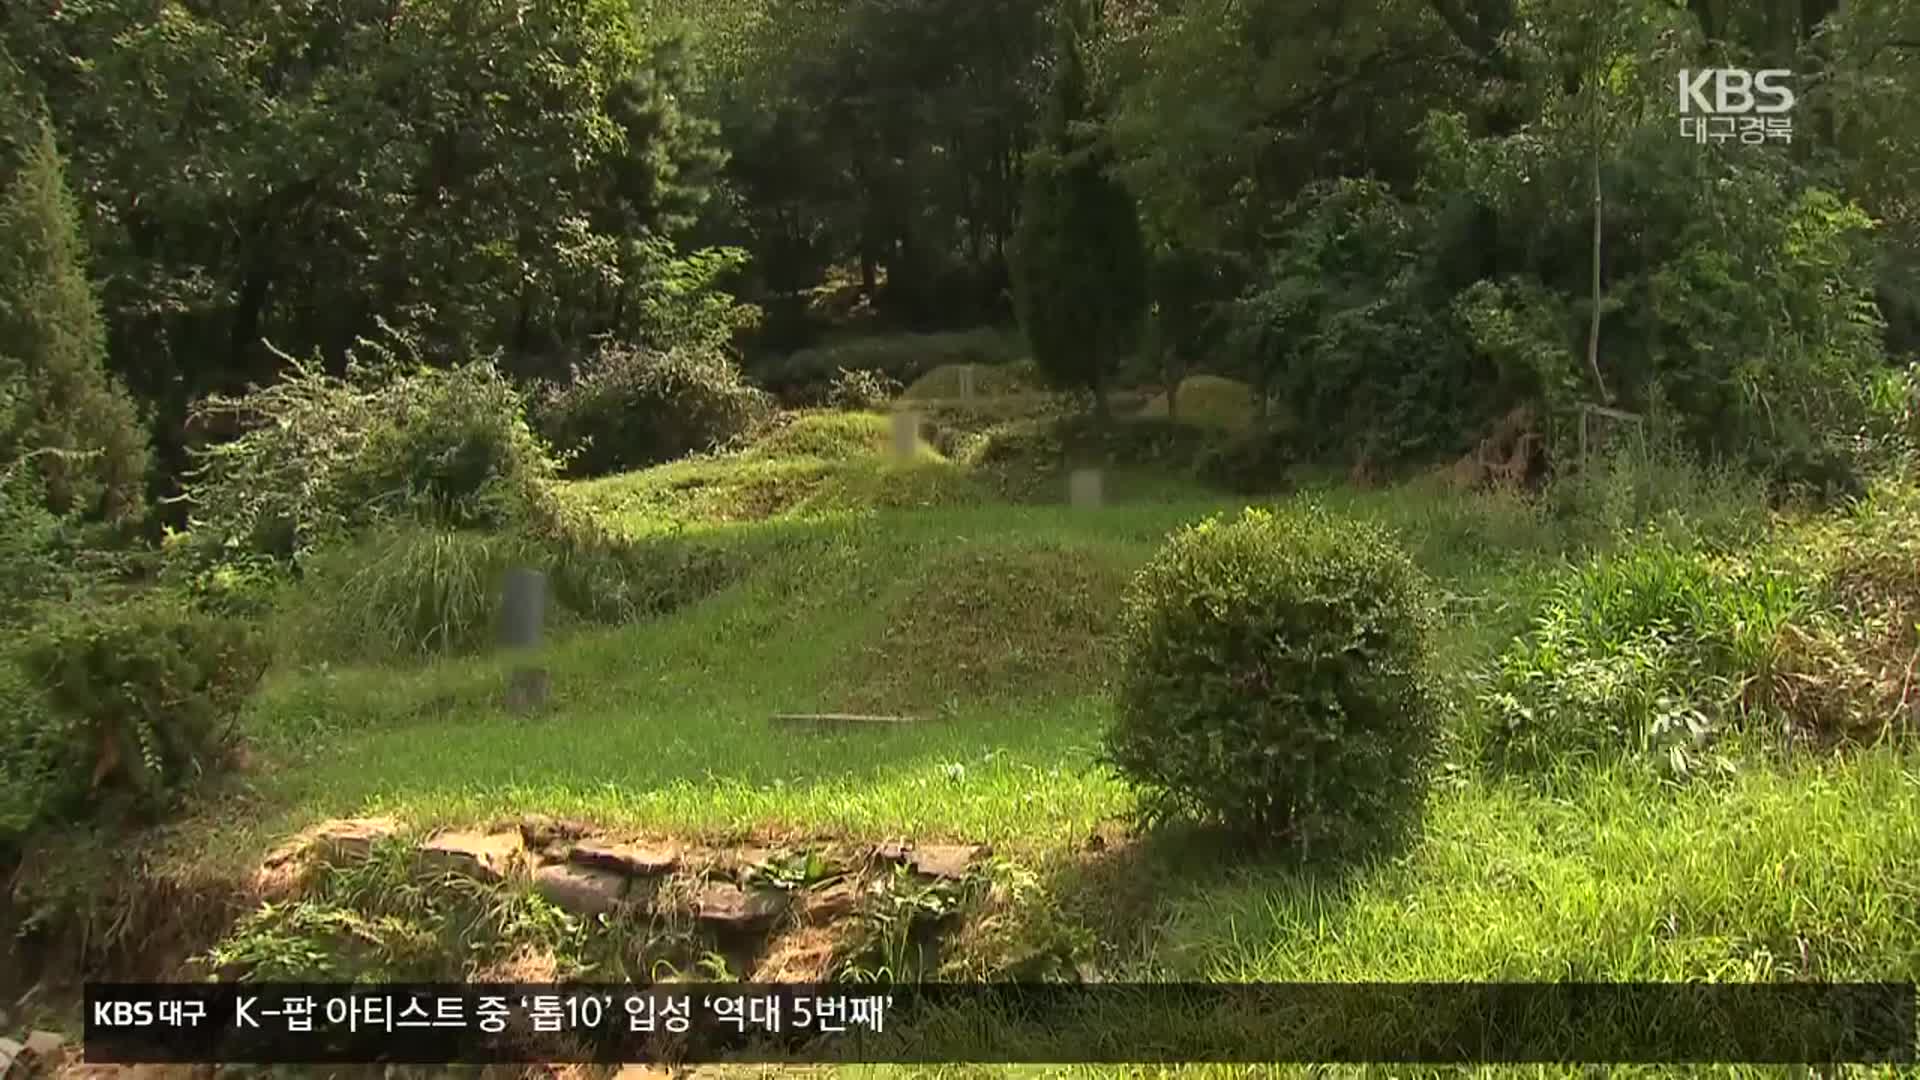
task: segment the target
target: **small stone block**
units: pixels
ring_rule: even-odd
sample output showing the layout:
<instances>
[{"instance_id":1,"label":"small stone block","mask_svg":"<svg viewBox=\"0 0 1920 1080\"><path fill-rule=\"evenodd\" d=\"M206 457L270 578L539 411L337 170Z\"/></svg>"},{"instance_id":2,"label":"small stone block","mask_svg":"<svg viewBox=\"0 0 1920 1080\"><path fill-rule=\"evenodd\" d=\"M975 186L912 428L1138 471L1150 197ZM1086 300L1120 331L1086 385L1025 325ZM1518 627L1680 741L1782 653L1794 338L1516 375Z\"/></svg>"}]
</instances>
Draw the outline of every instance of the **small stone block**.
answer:
<instances>
[{"instance_id":1,"label":"small stone block","mask_svg":"<svg viewBox=\"0 0 1920 1080\"><path fill-rule=\"evenodd\" d=\"M510 673L505 698L505 706L511 712L518 714L530 713L544 706L551 697L551 677L549 672L542 668L517 668Z\"/></svg>"},{"instance_id":2,"label":"small stone block","mask_svg":"<svg viewBox=\"0 0 1920 1080\"><path fill-rule=\"evenodd\" d=\"M21 1043L8 1039L0 1038L0 1077L6 1077L16 1060L20 1057L24 1048Z\"/></svg>"},{"instance_id":3,"label":"small stone block","mask_svg":"<svg viewBox=\"0 0 1920 1080\"><path fill-rule=\"evenodd\" d=\"M779 916L786 908L787 898L784 893L768 890L746 890L727 882L713 882L704 886L696 898L695 908L698 918L704 922L729 930L749 930L762 928Z\"/></svg>"},{"instance_id":4,"label":"small stone block","mask_svg":"<svg viewBox=\"0 0 1920 1080\"><path fill-rule=\"evenodd\" d=\"M971 868L988 851L985 847L977 845L930 845L917 848L911 853L911 861L914 871L925 876L953 880L963 879Z\"/></svg>"},{"instance_id":5,"label":"small stone block","mask_svg":"<svg viewBox=\"0 0 1920 1080\"><path fill-rule=\"evenodd\" d=\"M1097 469L1080 469L1073 472L1070 479L1070 501L1075 508L1088 509L1100 507L1103 503L1103 473Z\"/></svg>"},{"instance_id":6,"label":"small stone block","mask_svg":"<svg viewBox=\"0 0 1920 1080\"><path fill-rule=\"evenodd\" d=\"M466 832L444 833L429 840L418 849L429 863L442 869L472 877L490 883L502 881L511 871L524 850L520 834L515 831L490 834Z\"/></svg>"},{"instance_id":7,"label":"small stone block","mask_svg":"<svg viewBox=\"0 0 1920 1080\"><path fill-rule=\"evenodd\" d=\"M347 860L363 860L370 855L372 847L378 842L396 835L400 830L400 823L388 818L364 818L338 821L323 827L316 837L316 848L324 858Z\"/></svg>"},{"instance_id":8,"label":"small stone block","mask_svg":"<svg viewBox=\"0 0 1920 1080\"><path fill-rule=\"evenodd\" d=\"M856 882L850 879L843 879L824 888L809 890L804 901L804 909L808 918L815 922L829 922L852 914L858 909L861 899L861 892Z\"/></svg>"},{"instance_id":9,"label":"small stone block","mask_svg":"<svg viewBox=\"0 0 1920 1080\"><path fill-rule=\"evenodd\" d=\"M376 842L397 834L402 826L396 821L384 817L332 820L310 829L277 848L262 863L267 868L279 867L309 854L331 861L358 861L366 858Z\"/></svg>"},{"instance_id":10,"label":"small stone block","mask_svg":"<svg viewBox=\"0 0 1920 1080\"><path fill-rule=\"evenodd\" d=\"M536 570L517 568L508 573L502 600L502 641L508 648L534 648L540 643L546 605L547 585L545 575Z\"/></svg>"},{"instance_id":11,"label":"small stone block","mask_svg":"<svg viewBox=\"0 0 1920 1080\"><path fill-rule=\"evenodd\" d=\"M56 1033L37 1029L28 1035L15 1061L28 1065L30 1070L51 1076L56 1065L65 1059L66 1053L66 1040Z\"/></svg>"},{"instance_id":12,"label":"small stone block","mask_svg":"<svg viewBox=\"0 0 1920 1080\"><path fill-rule=\"evenodd\" d=\"M596 842L576 843L568 858L575 863L612 870L632 876L654 876L669 873L678 868L681 854L673 847L609 844Z\"/></svg>"},{"instance_id":13,"label":"small stone block","mask_svg":"<svg viewBox=\"0 0 1920 1080\"><path fill-rule=\"evenodd\" d=\"M534 875L534 889L543 897L558 907L575 915L593 916L617 911L625 895L628 880L621 874L577 865L563 863L542 868Z\"/></svg>"},{"instance_id":14,"label":"small stone block","mask_svg":"<svg viewBox=\"0 0 1920 1080\"><path fill-rule=\"evenodd\" d=\"M893 413L891 436L892 450L895 457L904 460L911 460L917 452L920 432L920 418L917 413L901 411Z\"/></svg>"}]
</instances>

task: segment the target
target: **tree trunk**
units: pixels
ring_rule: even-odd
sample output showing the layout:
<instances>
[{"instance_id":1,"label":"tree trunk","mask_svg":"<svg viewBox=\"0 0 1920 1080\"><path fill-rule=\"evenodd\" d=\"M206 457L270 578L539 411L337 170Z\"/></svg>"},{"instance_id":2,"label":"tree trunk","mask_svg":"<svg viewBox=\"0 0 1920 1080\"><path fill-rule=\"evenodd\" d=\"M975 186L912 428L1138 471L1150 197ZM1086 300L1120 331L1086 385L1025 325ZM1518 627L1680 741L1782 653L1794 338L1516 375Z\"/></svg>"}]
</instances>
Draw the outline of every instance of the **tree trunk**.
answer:
<instances>
[{"instance_id":1,"label":"tree trunk","mask_svg":"<svg viewBox=\"0 0 1920 1080\"><path fill-rule=\"evenodd\" d=\"M1179 391L1184 380L1184 366L1178 349L1169 348L1164 355L1163 364L1164 377L1167 387L1169 421L1178 420L1177 404Z\"/></svg>"},{"instance_id":2,"label":"tree trunk","mask_svg":"<svg viewBox=\"0 0 1920 1080\"><path fill-rule=\"evenodd\" d=\"M1587 347L1587 362L1603 404L1612 404L1612 398L1604 380L1599 363L1599 341L1602 312L1602 244L1603 210L1599 152L1597 140L1592 165L1593 224L1591 254L1591 309Z\"/></svg>"},{"instance_id":3,"label":"tree trunk","mask_svg":"<svg viewBox=\"0 0 1920 1080\"><path fill-rule=\"evenodd\" d=\"M264 354L259 348L261 335L260 327L272 282L271 275L256 264L246 272L237 300L230 337L230 369L235 372L255 373L254 363ZM277 363L269 354L266 358L267 369L256 373L269 382L276 373L272 368Z\"/></svg>"}]
</instances>

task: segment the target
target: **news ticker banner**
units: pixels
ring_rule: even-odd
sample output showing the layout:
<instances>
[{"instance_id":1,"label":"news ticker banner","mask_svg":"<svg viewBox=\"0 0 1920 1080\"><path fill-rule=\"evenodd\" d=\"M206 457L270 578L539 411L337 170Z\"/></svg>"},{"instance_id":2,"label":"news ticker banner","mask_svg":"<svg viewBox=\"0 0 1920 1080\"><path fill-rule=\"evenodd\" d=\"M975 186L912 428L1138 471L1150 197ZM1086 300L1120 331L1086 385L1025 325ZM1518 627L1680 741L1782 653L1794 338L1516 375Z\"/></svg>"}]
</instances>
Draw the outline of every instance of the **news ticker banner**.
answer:
<instances>
[{"instance_id":1,"label":"news ticker banner","mask_svg":"<svg viewBox=\"0 0 1920 1080\"><path fill-rule=\"evenodd\" d=\"M1286 1062L1483 1063L1913 1063L1916 1059L1914 984L954 984L391 984L90 984L86 990L85 1059L97 1063L428 1064L717 1062L826 1064Z\"/></svg>"}]
</instances>

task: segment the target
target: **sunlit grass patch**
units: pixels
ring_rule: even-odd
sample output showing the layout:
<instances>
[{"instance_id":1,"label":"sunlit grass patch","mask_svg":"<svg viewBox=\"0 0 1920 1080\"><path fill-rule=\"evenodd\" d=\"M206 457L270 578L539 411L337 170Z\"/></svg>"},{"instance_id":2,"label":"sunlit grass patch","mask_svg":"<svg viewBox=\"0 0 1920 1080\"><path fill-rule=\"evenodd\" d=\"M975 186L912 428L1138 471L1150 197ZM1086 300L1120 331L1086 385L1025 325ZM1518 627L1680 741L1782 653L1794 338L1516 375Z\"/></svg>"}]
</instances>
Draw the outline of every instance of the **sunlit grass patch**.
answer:
<instances>
[{"instance_id":1,"label":"sunlit grass patch","mask_svg":"<svg viewBox=\"0 0 1920 1080\"><path fill-rule=\"evenodd\" d=\"M1920 969L1920 927L1912 902L1920 893L1920 795L1913 758L1888 751L1841 764L1810 762L1782 769L1755 767L1724 781L1666 785L1649 770L1623 767L1593 774L1561 799L1545 799L1517 786L1476 784L1443 791L1434 800L1423 841L1408 856L1336 882L1250 868L1177 901L1161 958L1174 972L1201 978L1265 980L1642 980L1911 979Z\"/></svg>"},{"instance_id":2,"label":"sunlit grass patch","mask_svg":"<svg viewBox=\"0 0 1920 1080\"><path fill-rule=\"evenodd\" d=\"M769 431L744 451L740 457L749 460L808 458L836 461L879 455L890 449L891 421L884 414L827 410L805 410L784 415Z\"/></svg>"},{"instance_id":3,"label":"sunlit grass patch","mask_svg":"<svg viewBox=\"0 0 1920 1080\"><path fill-rule=\"evenodd\" d=\"M985 398L1039 394L1045 391L1035 372L1022 365L970 364L944 364L927 372L909 385L902 396L905 401L961 399L969 389L972 396Z\"/></svg>"},{"instance_id":4,"label":"sunlit grass patch","mask_svg":"<svg viewBox=\"0 0 1920 1080\"><path fill-rule=\"evenodd\" d=\"M1244 432L1251 428L1255 412L1252 391L1246 382L1218 376L1204 374L1189 376L1177 388L1177 407L1173 411L1174 418L1183 423L1230 432ZM1143 418L1168 418L1170 400L1165 392L1148 401L1139 414Z\"/></svg>"}]
</instances>

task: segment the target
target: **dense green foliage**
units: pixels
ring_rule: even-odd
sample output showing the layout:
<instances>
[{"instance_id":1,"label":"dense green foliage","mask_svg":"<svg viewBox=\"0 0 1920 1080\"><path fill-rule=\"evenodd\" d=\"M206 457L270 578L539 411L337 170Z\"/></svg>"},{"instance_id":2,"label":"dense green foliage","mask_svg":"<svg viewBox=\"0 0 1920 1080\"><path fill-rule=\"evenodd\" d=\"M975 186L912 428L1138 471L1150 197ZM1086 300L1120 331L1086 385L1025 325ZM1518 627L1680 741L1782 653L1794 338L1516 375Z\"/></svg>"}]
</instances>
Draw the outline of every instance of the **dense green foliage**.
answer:
<instances>
[{"instance_id":1,"label":"dense green foliage","mask_svg":"<svg viewBox=\"0 0 1920 1080\"><path fill-rule=\"evenodd\" d=\"M196 406L203 423L228 425L235 436L200 450L198 466L185 482L193 528L177 540L200 567L247 555L294 559L323 542L396 514L458 527L497 525L513 520L536 501L556 468L546 445L528 427L521 393L492 365L481 361L444 369L423 367L410 342L402 339L397 348L370 341L350 359L347 377L329 376L317 363L290 360L289 373L278 382L237 397L212 396Z\"/></svg>"},{"instance_id":2,"label":"dense green foliage","mask_svg":"<svg viewBox=\"0 0 1920 1080\"><path fill-rule=\"evenodd\" d=\"M1904 0L1753 7L1633 0L1601 10L1563 0L1358 0L1329 7L1300 0L1068 3L1033 0L723 0L566 0L531 13L503 0L284 11L97 2L10 10L0 22L8 82L0 138L24 154L41 100L65 149L104 300L111 363L156 413L163 459L178 472L194 399L275 381L287 354L337 356L384 319L421 338L435 358L490 356L515 378L559 380L606 336L638 350L791 352L831 325L970 326L1020 310L1042 366L1075 385L1205 370L1251 382L1259 411L1299 458L1380 463L1460 455L1518 404L1533 406L1548 457L1569 465L1578 407L1589 401L1643 413L1664 401L1693 449L1817 487L1857 488L1865 381L1920 342L1920 217L1903 170L1920 139L1909 63L1920 18ZM1794 71L1793 143L1692 143L1676 130L1675 75L1718 64ZM815 354L785 362L756 354L747 368L789 403L822 403L838 370L874 369L908 384L936 364Z\"/></svg>"},{"instance_id":3,"label":"dense green foliage","mask_svg":"<svg viewBox=\"0 0 1920 1080\"><path fill-rule=\"evenodd\" d=\"M1041 370L1058 385L1091 388L1101 413L1123 354L1136 345L1148 302L1148 262L1131 194L1108 174L1111 152L1095 126L1099 118L1090 93L1086 37L1093 30L1084 0L1062 0L1056 18L1057 39L1049 105L1042 131L1043 142L1027 157L1025 194L1017 239L1016 300L1021 322Z\"/></svg>"},{"instance_id":4,"label":"dense green foliage","mask_svg":"<svg viewBox=\"0 0 1920 1080\"><path fill-rule=\"evenodd\" d=\"M1107 754L1124 775L1147 788L1149 813L1221 823L1262 840L1283 840L1323 854L1378 838L1379 831L1403 824L1422 798L1435 744L1440 705L1430 667L1430 603L1422 580L1405 554L1376 528L1310 511L1280 515L1250 509L1237 521L1211 520L1176 534L1139 575L1126 598L1126 656Z\"/></svg>"},{"instance_id":5,"label":"dense green foliage","mask_svg":"<svg viewBox=\"0 0 1920 1080\"><path fill-rule=\"evenodd\" d=\"M36 475L48 509L56 514L123 522L139 517L146 495L148 448L145 426L124 386L108 371L105 326L90 282L79 220L50 131L43 126L17 162L0 163L0 177L12 176L0 198L0 465Z\"/></svg>"},{"instance_id":6,"label":"dense green foliage","mask_svg":"<svg viewBox=\"0 0 1920 1080\"><path fill-rule=\"evenodd\" d=\"M858 411L877 411L883 409L899 396L905 388L899 381L879 371L867 370L850 370L842 368L835 378L828 394L828 404L836 408Z\"/></svg>"},{"instance_id":7,"label":"dense green foliage","mask_svg":"<svg viewBox=\"0 0 1920 1080\"><path fill-rule=\"evenodd\" d=\"M1904 727L1912 657L1920 638L1920 597L1914 586L1913 496L1891 488L1846 515L1805 526L1759 549L1743 545L1719 555L1698 536L1669 530L1640 535L1620 552L1568 570L1555 585L1530 634L1501 656L1481 705L1488 753L1501 765L1545 772L1564 771L1625 756L1648 756L1679 775L1726 762L1726 743L1746 737L1778 747L1872 742ZM1695 511L1715 501L1696 494L1685 511L1673 511L1673 520L1711 520Z\"/></svg>"},{"instance_id":8,"label":"dense green foliage","mask_svg":"<svg viewBox=\"0 0 1920 1080\"><path fill-rule=\"evenodd\" d=\"M558 373L594 333L632 338L648 330L650 300L675 288L670 236L692 222L720 160L712 124L686 112L680 102L694 87L684 50L642 28L625 0L564 0L532 6L505 1L253 8L108 0L86 4L10 6L0 17L0 44L21 67L28 89L46 100L85 210L117 368L162 412L164 442L177 454L188 404L199 395L272 382L284 364L267 340L294 355L339 355L384 317L447 357L506 350L509 370Z\"/></svg>"},{"instance_id":9,"label":"dense green foliage","mask_svg":"<svg viewBox=\"0 0 1920 1080\"><path fill-rule=\"evenodd\" d=\"M10 795L5 826L25 827L46 816L76 812L90 796L120 789L131 795L135 809L156 810L224 769L235 742L231 721L266 669L266 649L255 628L230 619L184 612L163 599L129 605L83 608L52 619L19 654L24 671L45 694L44 703L26 689L9 684L6 693L19 710L8 717L8 745L18 748L19 756L8 763L9 779L20 787L18 806Z\"/></svg>"},{"instance_id":10,"label":"dense green foliage","mask_svg":"<svg viewBox=\"0 0 1920 1080\"><path fill-rule=\"evenodd\" d=\"M730 444L758 428L771 409L766 394L746 382L737 364L713 349L677 348L662 352L608 344L574 371L571 381L550 388L538 408L539 428L568 457L570 469L581 476L602 475L651 465Z\"/></svg>"}]
</instances>

